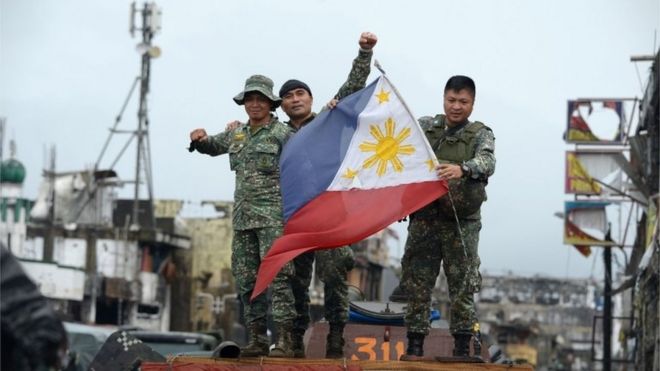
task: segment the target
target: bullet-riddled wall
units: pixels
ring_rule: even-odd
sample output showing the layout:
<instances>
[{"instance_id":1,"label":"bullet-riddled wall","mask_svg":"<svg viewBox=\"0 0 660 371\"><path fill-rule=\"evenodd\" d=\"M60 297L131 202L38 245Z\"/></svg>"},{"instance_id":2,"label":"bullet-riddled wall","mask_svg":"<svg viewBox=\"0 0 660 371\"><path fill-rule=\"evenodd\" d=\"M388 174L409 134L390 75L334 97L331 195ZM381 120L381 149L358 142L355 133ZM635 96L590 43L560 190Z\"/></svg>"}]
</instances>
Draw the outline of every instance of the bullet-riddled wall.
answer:
<instances>
[{"instance_id":1,"label":"bullet-riddled wall","mask_svg":"<svg viewBox=\"0 0 660 371\"><path fill-rule=\"evenodd\" d=\"M192 238L193 251L192 253L193 257L191 273L192 277L200 282L201 287L212 289L225 289L233 283L226 281L227 277L224 277L223 270L231 270L231 254L232 232L231 219L227 218L217 219L203 219L186 219Z\"/></svg>"},{"instance_id":2,"label":"bullet-riddled wall","mask_svg":"<svg viewBox=\"0 0 660 371\"><path fill-rule=\"evenodd\" d=\"M190 329L200 331L211 330L224 327L218 320L221 309L222 296L235 291L233 278L231 274L232 213L233 207L233 202L214 201L203 204L209 204L215 208L217 215L210 217L183 218L192 240L188 276L190 287L189 297L190 303Z\"/></svg>"}]
</instances>

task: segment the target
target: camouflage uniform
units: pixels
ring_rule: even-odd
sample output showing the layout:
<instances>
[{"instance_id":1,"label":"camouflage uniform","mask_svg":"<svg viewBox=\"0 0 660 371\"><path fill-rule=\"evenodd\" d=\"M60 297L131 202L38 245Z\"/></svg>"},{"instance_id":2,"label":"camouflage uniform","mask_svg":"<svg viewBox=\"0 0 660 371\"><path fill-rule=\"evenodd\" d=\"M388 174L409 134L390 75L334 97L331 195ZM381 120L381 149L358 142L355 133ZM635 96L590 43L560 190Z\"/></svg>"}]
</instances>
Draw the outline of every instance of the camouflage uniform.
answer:
<instances>
[{"instance_id":1,"label":"camouflage uniform","mask_svg":"<svg viewBox=\"0 0 660 371\"><path fill-rule=\"evenodd\" d=\"M309 311L309 287L311 283L313 263L316 259L316 270L319 277L324 282L324 317L331 324L344 325L348 319L348 290L346 280L347 272L353 268L354 264L353 251L347 246L339 248L320 250L303 254L294 259L295 275L293 287L297 316L294 322L294 331L304 334L309 325L310 320Z\"/></svg>"},{"instance_id":2,"label":"camouflage uniform","mask_svg":"<svg viewBox=\"0 0 660 371\"><path fill-rule=\"evenodd\" d=\"M366 81L370 73L370 65L373 53L373 50L368 50L360 49L357 57L353 61L352 68L346 81L340 88L335 96L336 99L340 100L357 91L363 89L366 85Z\"/></svg>"},{"instance_id":3,"label":"camouflage uniform","mask_svg":"<svg viewBox=\"0 0 660 371\"><path fill-rule=\"evenodd\" d=\"M266 326L268 302L265 294L260 295L251 302L249 299L255 284L259 264L275 239L281 235L283 223L279 175L279 159L283 145L291 134L291 130L273 116L268 124L252 132L250 126L246 125L213 136L209 136L207 140L198 142L196 147L199 152L214 156L229 153L231 170L236 173L236 186L234 198L232 257L232 272L237 282L240 297L245 307L245 316L247 325L257 322ZM292 322L295 317L294 300L290 281L294 272L292 263L287 263L272 282L272 316L276 323Z\"/></svg>"},{"instance_id":4,"label":"camouflage uniform","mask_svg":"<svg viewBox=\"0 0 660 371\"><path fill-rule=\"evenodd\" d=\"M294 259L295 277L293 285L297 315L294 325L294 331L303 335L310 323L309 308L310 299L308 290L311 283L313 263L315 259L317 274L324 284L324 311L325 319L332 325L344 326L348 319L348 290L346 280L347 272L353 268L354 262L353 251L347 246L339 248L320 250L303 254ZM340 88L334 98L340 100L353 93L364 88L370 72L370 65L373 51L360 49L358 55L353 61L351 70L346 81ZM317 114L312 113L311 117L302 123L301 127L312 121ZM298 129L289 122L286 122L295 133Z\"/></svg>"},{"instance_id":5,"label":"camouflage uniform","mask_svg":"<svg viewBox=\"0 0 660 371\"><path fill-rule=\"evenodd\" d=\"M485 185L495 169L494 138L492 130L478 122L470 122L452 128L446 127L444 115L420 118L420 123L440 162L448 162L466 165L470 170L462 179L449 181L449 186L459 219L464 249L448 194L411 215L404 255L402 259L402 289L408 293L408 304L405 317L407 332L428 335L430 326L429 320L432 290L435 284L442 261L447 279L450 298L450 330L453 334L471 332L477 322L473 294L481 289L481 277L479 271L478 240L481 227L480 216L480 205L485 199Z\"/></svg>"}]
</instances>

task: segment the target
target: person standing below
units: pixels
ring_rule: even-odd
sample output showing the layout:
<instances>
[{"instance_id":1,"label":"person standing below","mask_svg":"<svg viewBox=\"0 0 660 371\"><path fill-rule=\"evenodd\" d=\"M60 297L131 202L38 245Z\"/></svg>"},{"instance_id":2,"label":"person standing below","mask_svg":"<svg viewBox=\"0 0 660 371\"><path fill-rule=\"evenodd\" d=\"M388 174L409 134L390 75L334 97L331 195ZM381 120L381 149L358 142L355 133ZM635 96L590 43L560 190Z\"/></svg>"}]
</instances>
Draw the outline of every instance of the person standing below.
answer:
<instances>
[{"instance_id":1,"label":"person standing below","mask_svg":"<svg viewBox=\"0 0 660 371\"><path fill-rule=\"evenodd\" d=\"M440 163L436 168L438 176L448 180L449 193L411 215L404 255L402 259L402 272L401 287L407 296L407 307L405 316L408 344L403 360L413 360L423 357L424 340L430 329L429 319L432 293L442 262L447 279L450 299L450 331L454 339L453 355L457 357L468 357L470 339L479 331L474 302L474 294L480 290L481 278L479 271L478 240L481 227L480 206L486 198L485 187L495 169L494 136L491 129L480 122L472 122L468 120L473 108L476 90L474 81L466 76L453 76L447 81L444 91L444 114L420 118L420 124Z\"/></svg>"},{"instance_id":2,"label":"person standing below","mask_svg":"<svg viewBox=\"0 0 660 371\"><path fill-rule=\"evenodd\" d=\"M232 272L237 283L240 298L245 308L245 319L251 341L241 351L241 355L249 357L268 355L272 357L293 357L291 334L295 315L292 281L294 272L293 263L287 263L278 274L272 284L272 315L280 337L270 353L267 335L267 320L268 302L265 293L250 301L260 263L274 241L282 233L283 219L279 177L279 158L284 144L291 134L289 127L280 122L272 113L281 103L281 99L273 94L273 81L259 74L247 78L244 90L233 98L236 103L244 106L249 119L247 124L209 137L204 129L195 129L190 134L192 145L198 152L214 156L229 153L230 169L236 173L236 186L234 197L232 256Z\"/></svg>"},{"instance_id":3,"label":"person standing below","mask_svg":"<svg viewBox=\"0 0 660 371\"><path fill-rule=\"evenodd\" d=\"M293 286L297 316L294 325L292 337L295 357L302 358L305 354L303 338L310 321L309 308L310 300L308 292L312 277L314 260L316 260L316 272L324 284L324 315L329 324L329 332L326 339L326 358L343 358L343 331L348 318L348 289L346 281L347 272L353 268L354 262L352 250L347 246L339 248L320 250L303 254L294 259L295 277ZM282 103L281 107L290 119L286 123L294 133L313 120L317 116L312 110L313 98L311 90L307 84L299 80L291 79L284 83L279 92ZM360 48L358 55L354 60L348 77L335 96L333 101L337 101L365 87L370 70L373 48L377 42L377 36L369 31L361 34L359 42Z\"/></svg>"}]
</instances>

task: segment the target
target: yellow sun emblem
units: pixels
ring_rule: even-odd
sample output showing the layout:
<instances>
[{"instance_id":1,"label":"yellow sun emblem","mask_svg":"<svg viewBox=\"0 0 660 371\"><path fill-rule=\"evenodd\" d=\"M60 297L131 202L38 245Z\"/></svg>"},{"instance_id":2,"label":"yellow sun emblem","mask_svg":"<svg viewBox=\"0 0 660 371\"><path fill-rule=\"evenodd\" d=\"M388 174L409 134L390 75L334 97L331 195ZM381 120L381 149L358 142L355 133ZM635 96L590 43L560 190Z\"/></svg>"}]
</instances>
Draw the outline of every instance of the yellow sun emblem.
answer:
<instances>
[{"instance_id":1,"label":"yellow sun emblem","mask_svg":"<svg viewBox=\"0 0 660 371\"><path fill-rule=\"evenodd\" d=\"M405 167L397 155L409 155L415 152L415 148L411 145L402 145L403 141L410 136L411 129L406 127L399 132L395 138L396 124L392 118L388 118L385 123L385 135L378 125L370 125L370 134L376 139L376 143L366 141L360 144L359 149L363 152L375 152L375 154L366 159L363 164L363 168L370 168L377 164L377 175L382 177L386 172L388 163L391 163L394 171L401 172Z\"/></svg>"}]
</instances>

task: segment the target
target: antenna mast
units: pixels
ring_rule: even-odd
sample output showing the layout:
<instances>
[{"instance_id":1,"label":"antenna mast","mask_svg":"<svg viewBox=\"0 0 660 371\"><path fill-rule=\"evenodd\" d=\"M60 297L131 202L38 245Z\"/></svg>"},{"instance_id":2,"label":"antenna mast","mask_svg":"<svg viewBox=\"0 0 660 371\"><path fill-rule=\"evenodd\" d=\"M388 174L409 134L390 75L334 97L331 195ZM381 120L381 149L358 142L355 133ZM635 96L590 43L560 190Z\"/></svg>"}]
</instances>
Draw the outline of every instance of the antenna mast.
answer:
<instances>
[{"instance_id":1,"label":"antenna mast","mask_svg":"<svg viewBox=\"0 0 660 371\"><path fill-rule=\"evenodd\" d=\"M138 128L135 134L137 141L134 196L131 226L134 230L139 228L140 188L143 167L149 198L149 206L151 218L149 227L155 227L155 219L153 213L153 190L150 148L147 97L149 92L150 70L151 59L160 56L161 50L156 46L152 46L151 42L154 35L161 30L161 21L162 11L153 3L145 3L141 10L136 9L135 3L131 3L130 30L131 36L135 37L135 31L142 31L142 42L136 46L142 58L140 80L140 96L138 112ZM135 18L137 13L141 14L142 26L138 28L135 23Z\"/></svg>"}]
</instances>

